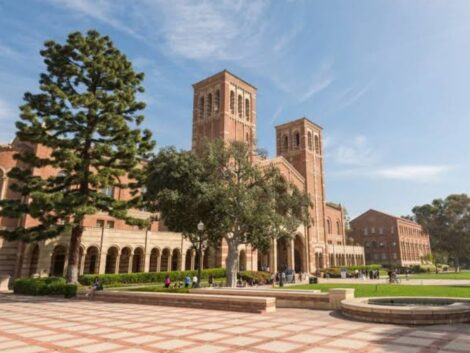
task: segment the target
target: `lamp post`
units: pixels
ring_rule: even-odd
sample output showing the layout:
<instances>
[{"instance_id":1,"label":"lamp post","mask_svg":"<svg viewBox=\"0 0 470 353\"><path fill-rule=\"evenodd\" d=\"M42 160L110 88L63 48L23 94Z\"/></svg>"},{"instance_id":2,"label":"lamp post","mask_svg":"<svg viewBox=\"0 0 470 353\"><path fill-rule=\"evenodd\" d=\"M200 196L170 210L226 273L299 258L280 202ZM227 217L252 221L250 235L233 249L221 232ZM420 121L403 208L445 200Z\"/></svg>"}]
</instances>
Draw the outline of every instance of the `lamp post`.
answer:
<instances>
[{"instance_id":1,"label":"lamp post","mask_svg":"<svg viewBox=\"0 0 470 353\"><path fill-rule=\"evenodd\" d=\"M201 220L197 225L197 229L200 234L199 237L198 255L199 259L198 267L197 286L198 287L200 287L200 284L202 272L202 266L203 260L202 256L203 240L203 234L205 227L204 223Z\"/></svg>"}]
</instances>

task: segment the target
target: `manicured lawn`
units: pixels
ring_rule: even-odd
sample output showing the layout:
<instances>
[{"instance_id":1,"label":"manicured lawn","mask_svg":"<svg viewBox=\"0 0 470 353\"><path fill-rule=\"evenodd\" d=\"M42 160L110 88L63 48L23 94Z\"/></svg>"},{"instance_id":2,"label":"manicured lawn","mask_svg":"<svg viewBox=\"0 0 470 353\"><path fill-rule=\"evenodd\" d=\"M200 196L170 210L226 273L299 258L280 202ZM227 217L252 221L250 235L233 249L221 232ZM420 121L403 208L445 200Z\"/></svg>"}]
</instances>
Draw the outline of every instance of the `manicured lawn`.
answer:
<instances>
[{"instance_id":1,"label":"manicured lawn","mask_svg":"<svg viewBox=\"0 0 470 353\"><path fill-rule=\"evenodd\" d=\"M284 289L319 289L322 291L327 291L331 288L355 288L355 297L372 297L395 296L420 296L453 297L465 297L470 298L470 287L460 286L439 286L417 285L378 284L334 284L331 283L327 284L298 285L294 286L284 287Z\"/></svg>"},{"instance_id":2,"label":"manicured lawn","mask_svg":"<svg viewBox=\"0 0 470 353\"><path fill-rule=\"evenodd\" d=\"M413 274L409 276L409 278L414 279L440 279L444 280L448 279L451 280L455 279L470 280L470 271L464 271L460 272L441 272L437 274L433 272L417 274Z\"/></svg>"}]
</instances>

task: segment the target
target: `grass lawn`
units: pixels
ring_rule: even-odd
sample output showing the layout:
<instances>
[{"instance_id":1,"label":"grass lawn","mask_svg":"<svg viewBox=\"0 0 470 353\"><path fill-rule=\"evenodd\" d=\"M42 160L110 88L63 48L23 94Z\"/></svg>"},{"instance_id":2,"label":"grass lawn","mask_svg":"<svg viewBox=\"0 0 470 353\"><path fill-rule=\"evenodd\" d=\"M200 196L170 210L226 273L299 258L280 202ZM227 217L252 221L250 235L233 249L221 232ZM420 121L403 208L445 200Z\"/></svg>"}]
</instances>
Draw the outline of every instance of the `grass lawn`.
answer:
<instances>
[{"instance_id":1,"label":"grass lawn","mask_svg":"<svg viewBox=\"0 0 470 353\"><path fill-rule=\"evenodd\" d=\"M322 291L327 291L331 288L355 288L355 297L372 297L395 296L425 296L429 297L433 296L440 297L463 297L470 298L470 286L445 286L411 285L383 284L336 284L330 283L328 284L309 284L284 287L284 289L318 289Z\"/></svg>"},{"instance_id":2,"label":"grass lawn","mask_svg":"<svg viewBox=\"0 0 470 353\"><path fill-rule=\"evenodd\" d=\"M408 277L411 279L439 279L446 280L446 279L450 280L459 279L466 280L470 280L470 271L463 271L459 272L441 272L437 274L433 272L417 274L413 274Z\"/></svg>"},{"instance_id":3,"label":"grass lawn","mask_svg":"<svg viewBox=\"0 0 470 353\"><path fill-rule=\"evenodd\" d=\"M149 286L123 289L122 290L134 291L141 292L155 292L176 293L189 293L189 288L165 288L161 285L153 285Z\"/></svg>"}]
</instances>

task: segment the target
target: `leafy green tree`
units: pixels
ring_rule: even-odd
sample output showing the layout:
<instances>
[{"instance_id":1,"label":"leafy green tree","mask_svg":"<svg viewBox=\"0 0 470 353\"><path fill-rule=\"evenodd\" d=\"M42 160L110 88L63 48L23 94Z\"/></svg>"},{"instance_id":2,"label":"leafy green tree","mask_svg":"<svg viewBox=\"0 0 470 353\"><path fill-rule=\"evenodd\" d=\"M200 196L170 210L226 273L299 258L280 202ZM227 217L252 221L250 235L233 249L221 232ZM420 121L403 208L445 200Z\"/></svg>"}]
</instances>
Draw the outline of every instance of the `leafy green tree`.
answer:
<instances>
[{"instance_id":1,"label":"leafy green tree","mask_svg":"<svg viewBox=\"0 0 470 353\"><path fill-rule=\"evenodd\" d=\"M412 211L416 220L430 235L431 239L432 249L438 253L447 253L450 257L454 259L456 271L460 271L460 263L467 258L470 251L470 199L468 195L464 194L453 194L444 199L434 199L432 203L414 207Z\"/></svg>"},{"instance_id":2,"label":"leafy green tree","mask_svg":"<svg viewBox=\"0 0 470 353\"><path fill-rule=\"evenodd\" d=\"M219 247L223 240L228 244L227 271L227 285L236 286L238 267L238 247L242 244L249 244L263 251L268 248L273 238L291 237L302 223L308 224L308 208L311 203L305 194L287 183L275 167L267 167L262 170L252 160L252 153L244 143L233 143L226 146L221 140L206 145L206 149L198 156L190 152L179 152L172 148L161 150L154 160L149 163L147 190L146 199L152 210L158 211L165 224L170 230L180 232L194 244L199 253L200 265L202 257L202 244L211 244ZM205 228L203 232L197 230L198 221L204 222Z\"/></svg>"},{"instance_id":3,"label":"leafy green tree","mask_svg":"<svg viewBox=\"0 0 470 353\"><path fill-rule=\"evenodd\" d=\"M154 145L150 131L139 128L144 118L139 112L145 107L144 103L136 100L136 95L143 91L142 82L144 74L135 72L124 54L114 47L110 38L90 30L86 35L76 32L69 35L65 44L47 40L41 54L48 69L40 77L40 93L34 94L27 92L24 96L25 104L21 106L21 120L16 123L18 139L33 146L41 146L49 152L43 155L28 149L14 156L26 166L12 169L8 176L14 181L10 188L22 195L20 200L1 200L1 216L18 218L26 215L37 221L36 225L0 231L0 235L10 240L19 240L28 242L51 238L71 233L66 280L70 283L77 282L80 243L83 231L83 221L86 216L102 211L133 225L146 226L147 220L131 218L127 212L129 208L139 206L140 200L138 189L143 179L140 159L149 157ZM130 189L133 196L129 201L117 200L109 193L102 192L107 188ZM52 176L41 179L39 169L52 172Z\"/></svg>"},{"instance_id":4,"label":"leafy green tree","mask_svg":"<svg viewBox=\"0 0 470 353\"><path fill-rule=\"evenodd\" d=\"M272 166L261 169L253 160L252 152L246 144L239 142L233 142L227 145L222 141L217 141L208 145L203 157L204 166L211 171L210 181L211 187L210 193L214 207L211 213L210 231L215 239L224 240L228 246L228 253L226 265L227 279L227 285L232 287L236 286L238 267L238 247L242 244L249 244L262 251L268 248L273 238L291 237L301 224L308 224L308 208L310 204L309 198L305 194L286 182L282 177L278 169Z\"/></svg>"},{"instance_id":5,"label":"leafy green tree","mask_svg":"<svg viewBox=\"0 0 470 353\"><path fill-rule=\"evenodd\" d=\"M199 259L198 266L198 286L201 277L203 250L214 240L209 238L211 213L214 207L210 191L209 177L210 171L204 167L202 160L190 151L178 151L171 147L160 150L156 157L149 162L147 169L147 190L145 197L149 209L155 212L159 212L159 217L170 230L182 233L184 237L190 241L196 250ZM197 225L202 221L206 228L202 231L198 230Z\"/></svg>"}]
</instances>

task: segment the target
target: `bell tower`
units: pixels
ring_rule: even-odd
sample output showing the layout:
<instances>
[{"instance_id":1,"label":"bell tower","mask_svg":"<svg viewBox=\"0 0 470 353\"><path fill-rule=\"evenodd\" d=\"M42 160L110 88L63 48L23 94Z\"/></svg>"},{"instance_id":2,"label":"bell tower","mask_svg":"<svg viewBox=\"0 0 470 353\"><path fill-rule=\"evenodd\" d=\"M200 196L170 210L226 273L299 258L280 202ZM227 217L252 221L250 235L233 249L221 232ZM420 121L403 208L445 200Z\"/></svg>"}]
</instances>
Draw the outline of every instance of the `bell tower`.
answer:
<instances>
[{"instance_id":1,"label":"bell tower","mask_svg":"<svg viewBox=\"0 0 470 353\"><path fill-rule=\"evenodd\" d=\"M224 70L193 85L194 95L193 103L192 146L193 151L201 148L206 141L211 141L217 139L221 139L225 141L242 141L247 143L254 149L256 137L256 88L228 71Z\"/></svg>"},{"instance_id":2,"label":"bell tower","mask_svg":"<svg viewBox=\"0 0 470 353\"><path fill-rule=\"evenodd\" d=\"M277 156L283 156L305 179L305 190L310 196L313 203L313 207L310 212L311 222L311 226L308 230L309 246L309 259L315 259L316 268L327 266L328 258L326 252L325 209L326 205L325 198L323 153L322 138L322 128L306 118L301 118L275 127L276 128L276 138ZM313 266L313 261L311 261L309 266ZM313 273L313 268L308 269Z\"/></svg>"}]
</instances>

